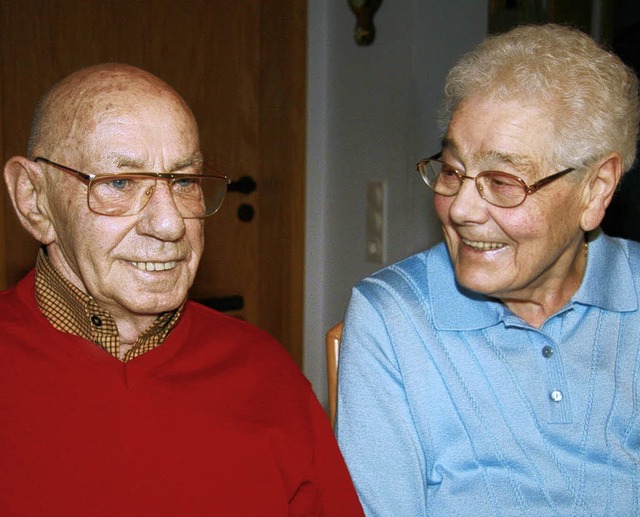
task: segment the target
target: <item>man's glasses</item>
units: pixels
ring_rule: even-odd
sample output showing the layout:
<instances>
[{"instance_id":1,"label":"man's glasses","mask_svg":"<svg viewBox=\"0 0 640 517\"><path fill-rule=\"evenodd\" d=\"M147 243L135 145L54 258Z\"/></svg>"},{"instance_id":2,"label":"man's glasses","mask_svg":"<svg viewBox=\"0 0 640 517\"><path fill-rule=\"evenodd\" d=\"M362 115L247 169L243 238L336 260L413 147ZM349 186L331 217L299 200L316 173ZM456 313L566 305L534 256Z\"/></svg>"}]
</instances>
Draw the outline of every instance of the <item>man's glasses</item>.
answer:
<instances>
[{"instance_id":1,"label":"man's glasses","mask_svg":"<svg viewBox=\"0 0 640 517\"><path fill-rule=\"evenodd\" d=\"M475 181L477 190L482 199L495 206L505 208L512 208L521 205L525 200L527 196L532 194L544 186L575 170L574 168L569 168L548 176L530 185L520 178L508 173L496 171L484 171L473 177L462 174L452 166L440 160L441 152L431 157L422 160L417 164L417 168L426 184L437 194L445 196L455 196L460 190L463 180L468 179Z\"/></svg>"},{"instance_id":2,"label":"man's glasses","mask_svg":"<svg viewBox=\"0 0 640 517\"><path fill-rule=\"evenodd\" d=\"M103 174L99 175L84 173L41 157L36 157L33 162L42 162L62 171L72 174L87 185L87 206L95 213L111 216L128 216L137 214L144 209L156 189L158 180L166 181L169 187L176 207L183 218L203 218L213 214L219 209L225 196L230 179L222 175L142 172Z\"/></svg>"}]
</instances>

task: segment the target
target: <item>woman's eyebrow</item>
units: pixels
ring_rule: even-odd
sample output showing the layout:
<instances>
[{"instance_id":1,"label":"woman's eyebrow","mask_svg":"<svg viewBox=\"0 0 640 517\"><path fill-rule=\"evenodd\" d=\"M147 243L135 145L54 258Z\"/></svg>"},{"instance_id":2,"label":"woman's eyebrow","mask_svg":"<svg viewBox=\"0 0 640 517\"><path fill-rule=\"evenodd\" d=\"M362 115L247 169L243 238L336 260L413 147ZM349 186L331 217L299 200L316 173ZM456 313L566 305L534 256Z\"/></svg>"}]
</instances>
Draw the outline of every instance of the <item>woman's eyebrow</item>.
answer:
<instances>
[{"instance_id":1,"label":"woman's eyebrow","mask_svg":"<svg viewBox=\"0 0 640 517\"><path fill-rule=\"evenodd\" d=\"M536 170L536 165L534 161L530 156L491 149L490 150L482 151L476 154L471 157L473 164L479 168L489 168L493 167L497 164L507 164L520 171L525 172ZM446 137L442 139L442 149L446 149L451 152L459 156L461 155L460 148L453 139Z\"/></svg>"},{"instance_id":2,"label":"woman's eyebrow","mask_svg":"<svg viewBox=\"0 0 640 517\"><path fill-rule=\"evenodd\" d=\"M515 153L504 152L496 150L481 151L477 156L477 160L483 163L487 162L496 163L496 162L508 164L519 169L533 168L534 164L532 159L527 156Z\"/></svg>"}]
</instances>

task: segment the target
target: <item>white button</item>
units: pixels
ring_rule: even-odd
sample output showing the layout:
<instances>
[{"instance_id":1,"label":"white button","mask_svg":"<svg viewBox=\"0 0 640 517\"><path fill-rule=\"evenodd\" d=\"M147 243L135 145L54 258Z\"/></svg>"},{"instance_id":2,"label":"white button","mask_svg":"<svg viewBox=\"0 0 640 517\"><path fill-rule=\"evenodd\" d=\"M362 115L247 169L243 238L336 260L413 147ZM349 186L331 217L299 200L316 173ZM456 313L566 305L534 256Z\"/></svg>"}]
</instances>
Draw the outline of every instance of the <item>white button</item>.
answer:
<instances>
[{"instance_id":1,"label":"white button","mask_svg":"<svg viewBox=\"0 0 640 517\"><path fill-rule=\"evenodd\" d=\"M562 400L563 396L561 391L559 390L553 390L550 394L550 398L555 402L559 402Z\"/></svg>"}]
</instances>

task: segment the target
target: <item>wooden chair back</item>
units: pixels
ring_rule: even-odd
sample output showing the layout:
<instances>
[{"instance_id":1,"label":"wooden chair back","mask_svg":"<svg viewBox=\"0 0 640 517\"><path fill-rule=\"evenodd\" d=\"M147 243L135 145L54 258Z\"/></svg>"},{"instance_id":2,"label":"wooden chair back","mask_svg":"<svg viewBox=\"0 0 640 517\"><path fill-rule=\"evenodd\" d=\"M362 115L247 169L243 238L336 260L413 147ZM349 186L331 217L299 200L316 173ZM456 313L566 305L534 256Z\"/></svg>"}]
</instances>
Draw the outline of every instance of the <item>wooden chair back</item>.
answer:
<instances>
[{"instance_id":1,"label":"wooden chair back","mask_svg":"<svg viewBox=\"0 0 640 517\"><path fill-rule=\"evenodd\" d=\"M329 417L332 427L334 426L336 413L338 380L337 376L338 372L338 364L340 345L343 327L343 322L339 322L330 329L326 334L326 359L327 365L328 401Z\"/></svg>"}]
</instances>

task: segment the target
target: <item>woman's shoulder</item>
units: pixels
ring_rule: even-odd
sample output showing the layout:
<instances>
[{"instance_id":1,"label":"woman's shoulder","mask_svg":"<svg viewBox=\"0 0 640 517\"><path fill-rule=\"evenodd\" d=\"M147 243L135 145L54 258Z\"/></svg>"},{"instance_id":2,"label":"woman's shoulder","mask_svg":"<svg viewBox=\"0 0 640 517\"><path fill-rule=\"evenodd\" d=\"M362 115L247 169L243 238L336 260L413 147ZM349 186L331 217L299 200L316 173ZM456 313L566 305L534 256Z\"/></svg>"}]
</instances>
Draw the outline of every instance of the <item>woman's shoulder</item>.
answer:
<instances>
[{"instance_id":1,"label":"woman's shoulder","mask_svg":"<svg viewBox=\"0 0 640 517\"><path fill-rule=\"evenodd\" d=\"M445 244L441 242L430 248L422 251L391 264L381 269L360 281L357 286L371 284L378 285L382 284L393 285L416 282L423 285L427 280L427 272L430 272L429 276L431 277L433 273L445 273L452 272L450 260Z\"/></svg>"},{"instance_id":2,"label":"woman's shoulder","mask_svg":"<svg viewBox=\"0 0 640 517\"><path fill-rule=\"evenodd\" d=\"M640 265L640 242L620 237L612 236L606 234L599 229L590 235L589 240L589 254L592 250L604 260L609 263L619 260L630 263L629 264L635 272L639 271L634 266Z\"/></svg>"},{"instance_id":3,"label":"woman's shoulder","mask_svg":"<svg viewBox=\"0 0 640 517\"><path fill-rule=\"evenodd\" d=\"M355 285L354 289L371 301L375 299L379 301L401 300L405 303L412 300L417 301L424 301L428 296L429 291L436 285L454 285L454 274L446 247L442 242L433 247L410 256L387 266L360 281Z\"/></svg>"}]
</instances>

